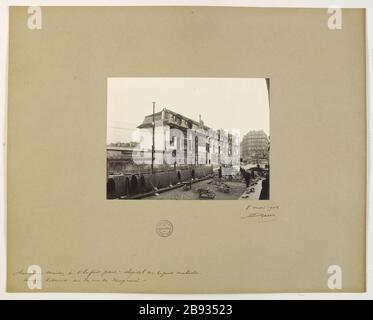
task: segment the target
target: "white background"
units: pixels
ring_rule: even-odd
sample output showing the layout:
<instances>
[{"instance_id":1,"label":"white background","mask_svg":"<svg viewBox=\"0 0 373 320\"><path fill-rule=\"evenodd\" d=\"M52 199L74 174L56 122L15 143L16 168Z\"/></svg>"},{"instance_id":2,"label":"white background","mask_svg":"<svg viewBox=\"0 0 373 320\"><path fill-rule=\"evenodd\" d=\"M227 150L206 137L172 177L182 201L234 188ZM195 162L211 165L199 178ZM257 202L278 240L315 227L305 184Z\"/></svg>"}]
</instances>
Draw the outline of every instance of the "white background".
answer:
<instances>
[{"instance_id":1,"label":"white background","mask_svg":"<svg viewBox=\"0 0 373 320\"><path fill-rule=\"evenodd\" d=\"M72 0L60 1L56 0L40 1L12 1L2 0L0 10L0 131L2 146L0 150L0 173L2 182L0 186L0 299L373 299L373 249L371 245L373 238L373 221L371 217L372 197L371 176L371 156L370 151L371 147L372 125L373 118L371 112L372 83L371 79L373 64L372 56L373 34L373 1L369 0L318 0L310 1L300 0L294 1L268 0L204 1L182 1L178 0L158 1L142 0L134 1L108 0L104 1L94 0ZM224 6L267 7L279 7L326 8L330 7L351 8L366 8L367 71L367 97L368 153L367 225L367 292L354 294L343 293L301 294L180 294L93 294L71 293L6 293L6 183L6 144L7 88L8 35L8 5L36 6L51 5L81 6L86 5L94 6L135 5L185 5Z\"/></svg>"}]
</instances>

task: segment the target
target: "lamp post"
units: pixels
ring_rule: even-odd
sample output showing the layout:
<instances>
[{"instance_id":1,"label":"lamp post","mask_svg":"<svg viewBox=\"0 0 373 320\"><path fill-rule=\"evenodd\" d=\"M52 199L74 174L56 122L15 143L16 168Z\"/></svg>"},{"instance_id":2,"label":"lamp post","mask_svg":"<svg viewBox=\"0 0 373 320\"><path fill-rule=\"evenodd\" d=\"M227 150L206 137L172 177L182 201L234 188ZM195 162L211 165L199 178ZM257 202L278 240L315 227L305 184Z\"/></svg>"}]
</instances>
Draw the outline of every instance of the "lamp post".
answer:
<instances>
[{"instance_id":1,"label":"lamp post","mask_svg":"<svg viewBox=\"0 0 373 320\"><path fill-rule=\"evenodd\" d=\"M155 145L155 102L153 102L153 109L152 126L152 154L151 171L153 175L154 173L154 163Z\"/></svg>"}]
</instances>

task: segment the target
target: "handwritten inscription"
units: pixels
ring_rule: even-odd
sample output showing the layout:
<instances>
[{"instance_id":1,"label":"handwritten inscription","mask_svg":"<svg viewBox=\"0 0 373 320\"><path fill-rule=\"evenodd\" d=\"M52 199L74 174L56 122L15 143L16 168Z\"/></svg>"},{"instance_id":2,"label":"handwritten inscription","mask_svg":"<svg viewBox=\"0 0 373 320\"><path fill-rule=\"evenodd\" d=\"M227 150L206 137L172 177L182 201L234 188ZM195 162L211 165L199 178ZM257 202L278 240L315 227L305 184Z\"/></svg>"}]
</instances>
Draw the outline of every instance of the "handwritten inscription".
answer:
<instances>
[{"instance_id":1,"label":"handwritten inscription","mask_svg":"<svg viewBox=\"0 0 373 320\"><path fill-rule=\"evenodd\" d=\"M244 210L248 212L249 213L242 216L241 215L241 219L249 219L252 221L260 223L273 221L277 219L277 215L276 212L281 208L277 205L247 205Z\"/></svg>"},{"instance_id":2,"label":"handwritten inscription","mask_svg":"<svg viewBox=\"0 0 373 320\"><path fill-rule=\"evenodd\" d=\"M48 270L42 273L43 280L47 283L70 283L74 284L89 283L112 283L118 285L123 285L127 283L141 283L156 278L160 279L183 278L188 278L200 275L198 271L189 269L183 270L154 270L143 268L131 268L122 270L118 269L110 270L112 269L91 269L87 268L87 269L65 271L59 270ZM21 281L27 281L29 275L23 268L18 271L13 273L13 277L17 277L21 279Z\"/></svg>"}]
</instances>

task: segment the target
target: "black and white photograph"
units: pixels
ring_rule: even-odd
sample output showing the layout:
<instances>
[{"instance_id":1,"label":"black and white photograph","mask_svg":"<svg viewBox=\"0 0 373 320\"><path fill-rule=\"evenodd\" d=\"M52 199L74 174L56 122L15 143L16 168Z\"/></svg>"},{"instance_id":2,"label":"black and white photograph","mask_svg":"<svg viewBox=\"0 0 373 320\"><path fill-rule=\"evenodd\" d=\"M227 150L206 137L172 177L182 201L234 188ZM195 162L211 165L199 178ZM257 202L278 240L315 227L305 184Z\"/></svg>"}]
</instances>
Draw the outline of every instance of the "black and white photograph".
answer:
<instances>
[{"instance_id":1,"label":"black and white photograph","mask_svg":"<svg viewBox=\"0 0 373 320\"><path fill-rule=\"evenodd\" d=\"M263 78L108 78L107 123L107 199L192 200L270 200L270 134L269 130L270 98L270 80Z\"/></svg>"}]
</instances>

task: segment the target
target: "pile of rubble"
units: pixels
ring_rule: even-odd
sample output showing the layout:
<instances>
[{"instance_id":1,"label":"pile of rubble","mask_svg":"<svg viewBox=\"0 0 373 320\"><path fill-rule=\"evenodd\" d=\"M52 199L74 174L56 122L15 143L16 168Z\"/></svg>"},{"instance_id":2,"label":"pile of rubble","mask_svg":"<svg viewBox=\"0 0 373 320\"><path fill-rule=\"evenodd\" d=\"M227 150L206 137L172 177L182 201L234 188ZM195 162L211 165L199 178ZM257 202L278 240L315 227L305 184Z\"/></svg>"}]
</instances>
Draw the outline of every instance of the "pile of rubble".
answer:
<instances>
[{"instance_id":1,"label":"pile of rubble","mask_svg":"<svg viewBox=\"0 0 373 320\"><path fill-rule=\"evenodd\" d=\"M215 178L209 182L207 183L209 184L217 186L217 190L221 192L228 193L230 192L230 186L224 182L220 179L219 178Z\"/></svg>"},{"instance_id":2,"label":"pile of rubble","mask_svg":"<svg viewBox=\"0 0 373 320\"><path fill-rule=\"evenodd\" d=\"M229 193L230 191L230 186L224 183L221 183L221 184L217 186L217 190L222 192L225 193Z\"/></svg>"},{"instance_id":3,"label":"pile of rubble","mask_svg":"<svg viewBox=\"0 0 373 320\"><path fill-rule=\"evenodd\" d=\"M201 188L197 190L199 194L199 198L202 199L214 199L216 195L215 194L213 191L208 188Z\"/></svg>"}]
</instances>

